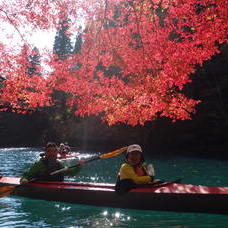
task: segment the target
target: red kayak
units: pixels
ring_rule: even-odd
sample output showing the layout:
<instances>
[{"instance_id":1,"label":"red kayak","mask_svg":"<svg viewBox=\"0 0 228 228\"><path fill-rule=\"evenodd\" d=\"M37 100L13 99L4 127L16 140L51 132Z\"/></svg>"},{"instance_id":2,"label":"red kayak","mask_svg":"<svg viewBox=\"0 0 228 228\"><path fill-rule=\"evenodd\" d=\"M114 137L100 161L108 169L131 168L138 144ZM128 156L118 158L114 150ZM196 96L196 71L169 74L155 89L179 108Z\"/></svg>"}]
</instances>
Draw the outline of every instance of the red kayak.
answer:
<instances>
[{"instance_id":1,"label":"red kayak","mask_svg":"<svg viewBox=\"0 0 228 228\"><path fill-rule=\"evenodd\" d=\"M147 210L163 210L168 211L191 212L216 213L228 214L228 187L212 187L192 185L182 184L170 182L163 183L158 186L147 186L136 188L121 196L116 194L114 188L114 184L102 183L69 182L44 182L39 181L19 186L19 178L9 177L0 177L0 186L14 185L17 186L12 194L19 196L34 198L55 201L61 201L71 203L91 205L107 207L120 208Z\"/></svg>"},{"instance_id":2,"label":"red kayak","mask_svg":"<svg viewBox=\"0 0 228 228\"><path fill-rule=\"evenodd\" d=\"M58 159L69 159L70 157L70 159L74 158L78 158L76 157L80 155L80 153L78 152L70 152L72 153L68 153L62 154L60 152L57 156Z\"/></svg>"},{"instance_id":3,"label":"red kayak","mask_svg":"<svg viewBox=\"0 0 228 228\"><path fill-rule=\"evenodd\" d=\"M71 166L75 165L78 161L79 159L80 153L76 152L70 152L72 153L64 154L59 154L58 153L57 158L63 165L68 167Z\"/></svg>"}]
</instances>

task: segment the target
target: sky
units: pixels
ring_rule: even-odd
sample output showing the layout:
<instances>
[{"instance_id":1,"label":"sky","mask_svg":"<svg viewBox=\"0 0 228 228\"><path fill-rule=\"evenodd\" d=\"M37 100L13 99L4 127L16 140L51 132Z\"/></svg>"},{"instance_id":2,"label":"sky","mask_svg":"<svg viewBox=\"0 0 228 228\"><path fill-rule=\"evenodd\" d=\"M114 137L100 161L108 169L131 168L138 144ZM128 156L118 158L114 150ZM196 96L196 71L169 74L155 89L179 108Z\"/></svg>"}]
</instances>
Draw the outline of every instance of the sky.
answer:
<instances>
[{"instance_id":1,"label":"sky","mask_svg":"<svg viewBox=\"0 0 228 228\"><path fill-rule=\"evenodd\" d=\"M42 57L41 60L41 65L44 72L44 76L49 74L53 70L46 63L46 61L48 57L47 53L53 52L53 48L56 31L51 30L49 31L36 30L38 31L33 31L33 33L25 37L26 41L26 45L27 43L32 48L37 47ZM20 52L21 51L21 47L25 42L21 37L14 27L9 24L4 26L4 28L2 32L0 30L0 39L1 41L10 50L16 54ZM22 29L20 31L22 34ZM0 29L2 29L2 25L1 27Z\"/></svg>"},{"instance_id":2,"label":"sky","mask_svg":"<svg viewBox=\"0 0 228 228\"><path fill-rule=\"evenodd\" d=\"M48 49L52 49L53 47L55 35L55 31L48 31L50 32L44 31L38 31L32 35L29 39L30 42L39 49L44 49L42 48Z\"/></svg>"},{"instance_id":3,"label":"sky","mask_svg":"<svg viewBox=\"0 0 228 228\"><path fill-rule=\"evenodd\" d=\"M32 46L36 46L42 53L42 49L47 49L51 50L53 47L55 35L56 31L50 31L38 30L36 31L35 31L31 34L27 35L27 37L25 37L26 41ZM13 28L10 24L6 25L0 35L1 42L3 42L6 46L11 47L15 46L19 43L20 44L24 43L24 42L18 33L15 28ZM22 28L20 32L22 33Z\"/></svg>"}]
</instances>

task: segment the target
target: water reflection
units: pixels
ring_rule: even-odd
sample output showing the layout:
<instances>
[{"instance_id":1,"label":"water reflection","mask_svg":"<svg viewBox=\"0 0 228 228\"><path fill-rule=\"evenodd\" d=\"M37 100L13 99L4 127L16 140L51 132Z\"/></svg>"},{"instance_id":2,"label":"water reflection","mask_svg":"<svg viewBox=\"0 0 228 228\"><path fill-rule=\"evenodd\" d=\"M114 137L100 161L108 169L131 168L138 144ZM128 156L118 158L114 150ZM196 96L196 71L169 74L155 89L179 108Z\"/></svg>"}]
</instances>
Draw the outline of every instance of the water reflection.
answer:
<instances>
[{"instance_id":1,"label":"water reflection","mask_svg":"<svg viewBox=\"0 0 228 228\"><path fill-rule=\"evenodd\" d=\"M67 204L63 203L50 202L41 200L37 200L15 197L7 197L0 201L0 213L1 211L0 220L1 222L0 227L43 227L81 227L85 228L100 227L122 227L126 221L130 221L130 216L118 211L111 209L111 210L94 207Z\"/></svg>"},{"instance_id":2,"label":"water reflection","mask_svg":"<svg viewBox=\"0 0 228 228\"><path fill-rule=\"evenodd\" d=\"M63 203L51 202L39 200L15 197L7 197L0 199L0 228L13 227L26 227L30 228L41 227L51 227L94 228L107 228L116 227L120 228L124 227L145 228L175 228L179 227L184 228L199 228L200 223L200 228L207 227L213 227L212 223L217 224L216 228L225 228L228 221L226 217L221 215L209 214L183 213L168 212L150 211L130 210L95 207L83 205L78 205Z\"/></svg>"},{"instance_id":3,"label":"water reflection","mask_svg":"<svg viewBox=\"0 0 228 228\"><path fill-rule=\"evenodd\" d=\"M111 210L105 210L100 213L96 215L92 215L92 216L85 219L83 219L79 220L77 225L84 227L98 228L105 227L123 227L127 225L127 224L124 222L132 220L130 216L125 214L118 211L114 211L110 209Z\"/></svg>"}]
</instances>

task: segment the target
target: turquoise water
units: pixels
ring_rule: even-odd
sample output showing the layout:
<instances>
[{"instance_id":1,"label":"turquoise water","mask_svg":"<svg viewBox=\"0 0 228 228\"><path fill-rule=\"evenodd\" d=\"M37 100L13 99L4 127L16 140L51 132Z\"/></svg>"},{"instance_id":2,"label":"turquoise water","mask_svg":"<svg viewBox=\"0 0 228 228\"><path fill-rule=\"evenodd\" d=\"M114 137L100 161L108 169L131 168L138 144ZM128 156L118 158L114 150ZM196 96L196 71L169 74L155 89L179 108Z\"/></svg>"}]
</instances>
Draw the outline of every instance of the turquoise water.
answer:
<instances>
[{"instance_id":1,"label":"turquoise water","mask_svg":"<svg viewBox=\"0 0 228 228\"><path fill-rule=\"evenodd\" d=\"M29 228L41 227L94 228L112 227L149 228L224 228L228 227L228 216L216 214L190 213L183 213L156 211L117 209L102 207L98 207L46 201L12 196L0 198L0 226L5 228L10 227L24 227ZM156 176L168 180L172 180L180 177L183 178L183 183L208 185L211 186L228 186L228 160L211 160L181 157L177 157L172 159L162 158L154 160L153 163L156 169ZM19 176L39 157L41 150L32 148L14 148L6 149L2 148L0 151L0 175ZM116 173L123 159L122 155L112 158L99 160L84 166L79 176L75 177L73 180L96 182L107 182L111 183L115 181ZM83 157L90 156L81 152Z\"/></svg>"}]
</instances>

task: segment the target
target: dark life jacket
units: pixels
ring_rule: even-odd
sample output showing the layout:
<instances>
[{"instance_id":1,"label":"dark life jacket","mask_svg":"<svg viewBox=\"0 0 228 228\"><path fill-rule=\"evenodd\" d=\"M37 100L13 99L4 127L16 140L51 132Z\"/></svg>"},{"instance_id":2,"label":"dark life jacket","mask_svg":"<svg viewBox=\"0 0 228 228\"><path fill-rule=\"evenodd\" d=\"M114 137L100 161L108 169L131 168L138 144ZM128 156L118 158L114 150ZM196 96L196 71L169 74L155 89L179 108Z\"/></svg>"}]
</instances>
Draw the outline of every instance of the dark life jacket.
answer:
<instances>
[{"instance_id":1,"label":"dark life jacket","mask_svg":"<svg viewBox=\"0 0 228 228\"><path fill-rule=\"evenodd\" d=\"M63 168L63 167L59 161L51 161L45 158L42 158L41 161L43 163L46 168L45 172L38 178L41 179L45 181L62 181L64 180L64 176L63 173L59 173L54 175L50 175L51 172L58 170Z\"/></svg>"}]
</instances>

